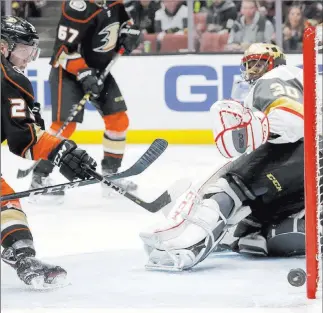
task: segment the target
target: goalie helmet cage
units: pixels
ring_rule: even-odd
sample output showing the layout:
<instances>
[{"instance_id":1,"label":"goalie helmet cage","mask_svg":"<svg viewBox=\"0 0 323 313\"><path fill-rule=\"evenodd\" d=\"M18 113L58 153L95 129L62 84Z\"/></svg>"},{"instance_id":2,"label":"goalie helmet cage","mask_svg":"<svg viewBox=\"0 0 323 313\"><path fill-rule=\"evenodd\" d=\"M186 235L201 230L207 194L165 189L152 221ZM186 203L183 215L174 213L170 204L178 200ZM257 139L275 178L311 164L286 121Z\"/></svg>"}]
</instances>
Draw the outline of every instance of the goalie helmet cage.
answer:
<instances>
[{"instance_id":1,"label":"goalie helmet cage","mask_svg":"<svg viewBox=\"0 0 323 313\"><path fill-rule=\"evenodd\" d=\"M319 164L322 163L322 109L322 90L319 69L317 64L322 63L322 25L315 27L310 27L305 30L303 40L304 89L304 171L305 193L306 245L307 296L310 299L316 299L322 291L322 257L321 253L322 217L322 195L321 190L323 190L323 170Z\"/></svg>"}]
</instances>

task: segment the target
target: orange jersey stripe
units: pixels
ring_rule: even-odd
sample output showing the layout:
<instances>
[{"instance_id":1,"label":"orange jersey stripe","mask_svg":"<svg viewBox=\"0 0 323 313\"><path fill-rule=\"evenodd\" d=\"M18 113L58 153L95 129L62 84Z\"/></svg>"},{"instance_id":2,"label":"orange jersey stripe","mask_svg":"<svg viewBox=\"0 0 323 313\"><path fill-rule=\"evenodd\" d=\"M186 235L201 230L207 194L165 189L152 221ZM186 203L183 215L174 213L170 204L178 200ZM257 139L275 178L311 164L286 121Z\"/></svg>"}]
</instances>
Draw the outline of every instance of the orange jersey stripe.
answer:
<instances>
[{"instance_id":1,"label":"orange jersey stripe","mask_svg":"<svg viewBox=\"0 0 323 313\"><path fill-rule=\"evenodd\" d=\"M1 245L7 237L13 233L18 231L22 231L23 230L28 231L30 232L29 228L25 227L26 228L20 228L14 229L9 232L2 237L1 240Z\"/></svg>"},{"instance_id":2,"label":"orange jersey stripe","mask_svg":"<svg viewBox=\"0 0 323 313\"><path fill-rule=\"evenodd\" d=\"M8 76L3 65L0 63L1 68L4 74L5 78L13 84L24 93L30 97L30 98L34 100L34 96L27 91L19 85Z\"/></svg>"},{"instance_id":3,"label":"orange jersey stripe","mask_svg":"<svg viewBox=\"0 0 323 313\"><path fill-rule=\"evenodd\" d=\"M1 176L1 195L3 196L9 194L15 193L15 192ZM1 207L3 207L8 203L10 202L18 208L21 208L21 205L19 199L12 199L14 200L2 201L1 203Z\"/></svg>"},{"instance_id":4,"label":"orange jersey stripe","mask_svg":"<svg viewBox=\"0 0 323 313\"><path fill-rule=\"evenodd\" d=\"M67 60L66 64L66 68L59 62L60 56L63 53L61 52L65 52L67 56L67 58L70 54L67 47L64 45L62 45L59 49L55 57L55 63L57 63L58 62L60 66L70 73L76 75L79 70L84 68L88 68L88 66L86 63L84 58L80 57L76 59L73 59Z\"/></svg>"},{"instance_id":5,"label":"orange jersey stripe","mask_svg":"<svg viewBox=\"0 0 323 313\"><path fill-rule=\"evenodd\" d=\"M79 70L83 69L88 68L88 67L84 59L84 58L81 57L81 58L69 60L67 62L66 70L70 73L76 75L79 71Z\"/></svg>"},{"instance_id":6,"label":"orange jersey stripe","mask_svg":"<svg viewBox=\"0 0 323 313\"><path fill-rule=\"evenodd\" d=\"M282 110L288 112L297 116L303 119L304 118L302 114L290 108L282 106L278 107L275 108L278 110Z\"/></svg>"},{"instance_id":7,"label":"orange jersey stripe","mask_svg":"<svg viewBox=\"0 0 323 313\"><path fill-rule=\"evenodd\" d=\"M62 4L62 13L65 18L71 21L78 23L85 24L87 23L102 11L102 9L100 9L93 13L91 16L84 20L81 20L70 17L65 11L65 5L66 1L65 0Z\"/></svg>"},{"instance_id":8,"label":"orange jersey stripe","mask_svg":"<svg viewBox=\"0 0 323 313\"><path fill-rule=\"evenodd\" d=\"M59 69L58 85L58 96L57 111L57 115L56 119L59 123L60 119L61 108L62 96L62 68L60 65Z\"/></svg>"},{"instance_id":9,"label":"orange jersey stripe","mask_svg":"<svg viewBox=\"0 0 323 313\"><path fill-rule=\"evenodd\" d=\"M47 159L49 154L61 141L62 140L58 138L53 136L46 132L45 131L36 144L32 147L34 160L45 159Z\"/></svg>"},{"instance_id":10,"label":"orange jersey stripe","mask_svg":"<svg viewBox=\"0 0 323 313\"><path fill-rule=\"evenodd\" d=\"M33 125L29 124L27 124L29 128L31 135L31 139L30 143L26 146L21 155L21 157L23 157L24 159L26 151L33 145L35 140L34 131Z\"/></svg>"},{"instance_id":11,"label":"orange jersey stripe","mask_svg":"<svg viewBox=\"0 0 323 313\"><path fill-rule=\"evenodd\" d=\"M118 4L122 4L124 2L121 0L117 0L119 1L116 1L110 4L109 7L110 8Z\"/></svg>"}]
</instances>

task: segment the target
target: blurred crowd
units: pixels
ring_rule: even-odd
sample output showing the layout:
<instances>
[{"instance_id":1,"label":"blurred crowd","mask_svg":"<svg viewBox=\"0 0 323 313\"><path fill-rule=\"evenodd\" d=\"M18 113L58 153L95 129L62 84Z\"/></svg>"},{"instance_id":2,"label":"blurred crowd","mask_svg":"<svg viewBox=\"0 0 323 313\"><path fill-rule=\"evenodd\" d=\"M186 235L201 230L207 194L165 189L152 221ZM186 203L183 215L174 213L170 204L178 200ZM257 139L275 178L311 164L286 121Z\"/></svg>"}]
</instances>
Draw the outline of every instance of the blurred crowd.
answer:
<instances>
[{"instance_id":1,"label":"blurred crowd","mask_svg":"<svg viewBox=\"0 0 323 313\"><path fill-rule=\"evenodd\" d=\"M42 9L46 4L48 0L12 0L11 3L11 11L13 15L18 16L23 18L34 17L41 17L41 13ZM5 15L5 0L1 0L1 16Z\"/></svg>"},{"instance_id":2,"label":"blurred crowd","mask_svg":"<svg viewBox=\"0 0 323 313\"><path fill-rule=\"evenodd\" d=\"M200 52L243 51L252 43L261 42L276 43L275 0L206 0L202 1L194 1L194 45L195 51ZM162 52L182 52L187 51L187 38L188 16L187 1L175 0L124 0L128 12L133 19L140 27L143 33L142 43L134 53ZM283 23L282 27L283 39L283 47L285 51L302 51L302 35L305 27L322 23L323 9L322 0L312 0L310 1L282 1Z\"/></svg>"},{"instance_id":3,"label":"blurred crowd","mask_svg":"<svg viewBox=\"0 0 323 313\"><path fill-rule=\"evenodd\" d=\"M195 52L204 52L243 51L252 43L257 42L276 43L276 15L275 0L203 0L199 1L193 0L123 0L127 11L134 21L142 29L142 41L139 47L133 52L134 54L151 53L186 52L188 48L188 14L187 1L193 1L194 15L193 19L194 29L193 38ZM298 1L281 0L283 18L281 30L283 37L283 49L288 52L300 52L302 48L302 37L305 27L322 23L323 19L323 9L322 0ZM12 14L26 18L41 16L42 9L46 4L47 0L12 0ZM2 8L2 15L5 10ZM1 1L2 6L5 1Z\"/></svg>"}]
</instances>

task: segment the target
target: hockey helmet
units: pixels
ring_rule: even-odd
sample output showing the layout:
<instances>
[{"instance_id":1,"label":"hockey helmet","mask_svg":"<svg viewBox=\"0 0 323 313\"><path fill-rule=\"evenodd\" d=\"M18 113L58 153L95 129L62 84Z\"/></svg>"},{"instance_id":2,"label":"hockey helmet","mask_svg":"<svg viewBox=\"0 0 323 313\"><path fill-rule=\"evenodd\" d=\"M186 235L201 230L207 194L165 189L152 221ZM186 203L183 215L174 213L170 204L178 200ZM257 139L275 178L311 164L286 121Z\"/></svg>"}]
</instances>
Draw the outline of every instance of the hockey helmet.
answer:
<instances>
[{"instance_id":1,"label":"hockey helmet","mask_svg":"<svg viewBox=\"0 0 323 313\"><path fill-rule=\"evenodd\" d=\"M11 53L15 48L17 44L21 44L33 47L33 51L32 60L34 60L38 57L40 49L38 47L39 41L39 37L37 32L34 26L30 23L23 19L19 17L11 16L5 16L1 18L1 40L4 40L8 45L8 49Z\"/></svg>"},{"instance_id":2,"label":"hockey helmet","mask_svg":"<svg viewBox=\"0 0 323 313\"><path fill-rule=\"evenodd\" d=\"M108 3L108 0L90 0L90 2L95 3L97 6L102 7L107 7Z\"/></svg>"},{"instance_id":3,"label":"hockey helmet","mask_svg":"<svg viewBox=\"0 0 323 313\"><path fill-rule=\"evenodd\" d=\"M241 66L241 70L243 78L250 83L254 83L258 79L268 72L272 70L272 69L281 65L286 65L286 60L285 56L283 52L277 45L264 43L255 43L250 45L248 49L246 50L242 59Z\"/></svg>"}]
</instances>

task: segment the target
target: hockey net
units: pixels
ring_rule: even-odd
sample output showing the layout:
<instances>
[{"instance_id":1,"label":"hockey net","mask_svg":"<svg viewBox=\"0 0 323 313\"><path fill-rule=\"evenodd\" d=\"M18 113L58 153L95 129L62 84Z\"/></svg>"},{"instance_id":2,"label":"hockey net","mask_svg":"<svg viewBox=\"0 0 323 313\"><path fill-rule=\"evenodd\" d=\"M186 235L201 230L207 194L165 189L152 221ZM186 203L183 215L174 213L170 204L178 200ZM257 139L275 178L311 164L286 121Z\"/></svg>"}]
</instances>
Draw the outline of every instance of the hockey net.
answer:
<instances>
[{"instance_id":1,"label":"hockey net","mask_svg":"<svg viewBox=\"0 0 323 313\"><path fill-rule=\"evenodd\" d=\"M304 156L305 172L305 189L306 235L306 260L307 282L307 294L308 298L313 299L322 296L322 245L323 243L321 238L322 234L323 216L322 212L323 202L323 160L322 113L322 47L323 25L316 27L311 27L305 30L303 41L304 81L304 142L305 152Z\"/></svg>"}]
</instances>

